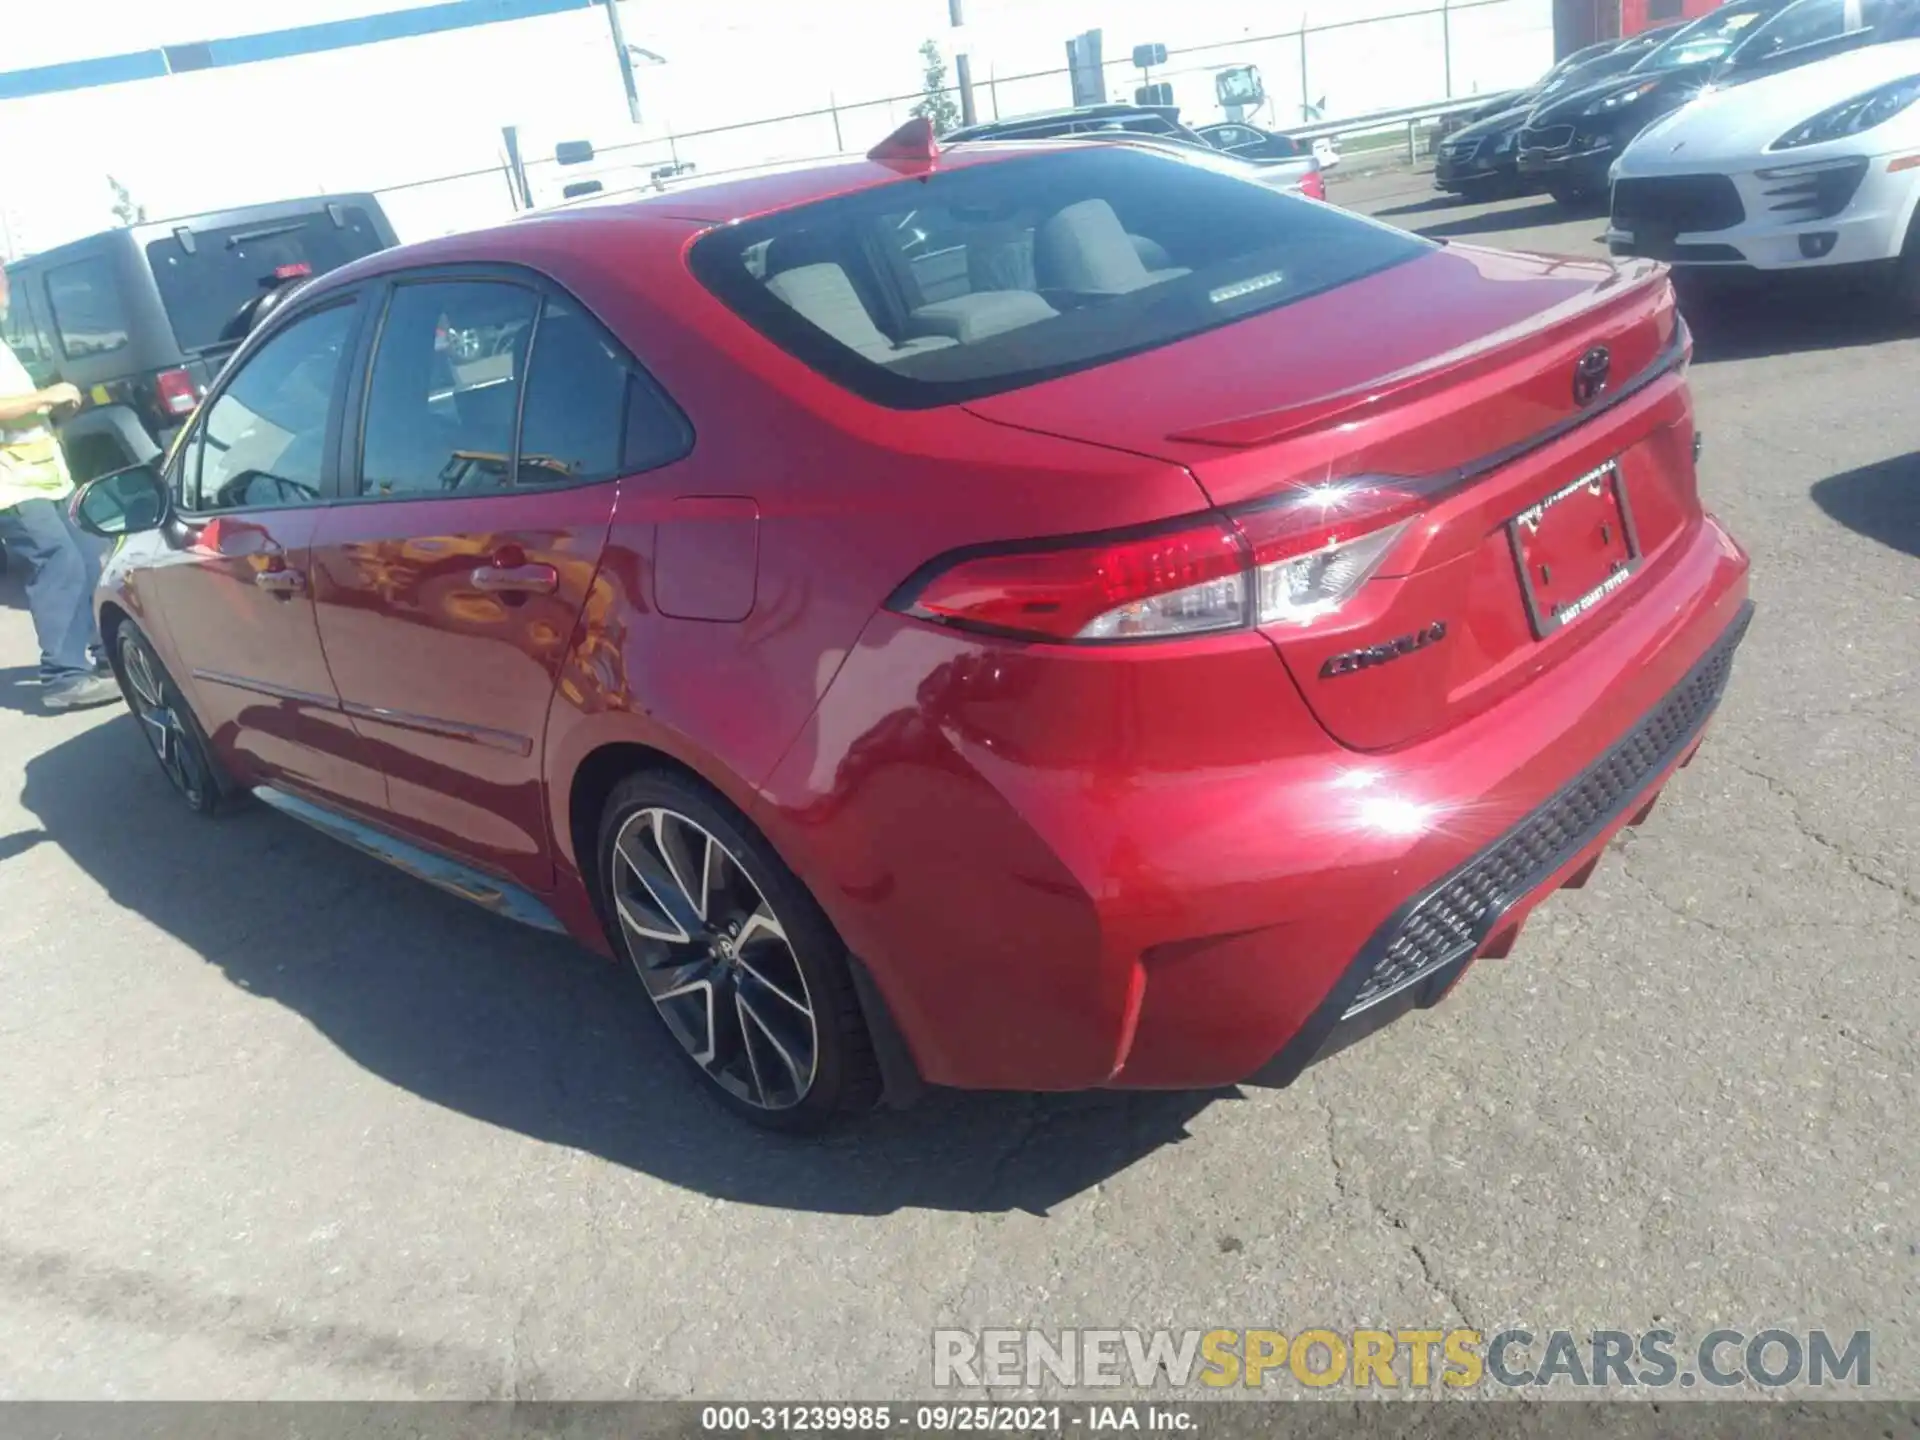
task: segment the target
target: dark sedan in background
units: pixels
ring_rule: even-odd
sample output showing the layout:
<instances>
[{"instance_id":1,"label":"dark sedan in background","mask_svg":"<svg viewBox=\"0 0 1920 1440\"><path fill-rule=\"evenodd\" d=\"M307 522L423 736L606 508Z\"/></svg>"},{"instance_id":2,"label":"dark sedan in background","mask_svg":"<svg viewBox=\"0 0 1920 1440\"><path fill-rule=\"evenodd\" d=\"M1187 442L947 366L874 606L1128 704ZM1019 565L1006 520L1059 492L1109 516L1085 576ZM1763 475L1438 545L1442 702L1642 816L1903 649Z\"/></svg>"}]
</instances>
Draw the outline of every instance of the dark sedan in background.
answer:
<instances>
[{"instance_id":1,"label":"dark sedan in background","mask_svg":"<svg viewBox=\"0 0 1920 1440\"><path fill-rule=\"evenodd\" d=\"M1517 170L1517 147L1519 135L1531 111L1524 105L1499 112L1452 134L1436 148L1435 187L1471 199L1485 199L1519 192L1523 188Z\"/></svg>"},{"instance_id":2,"label":"dark sedan in background","mask_svg":"<svg viewBox=\"0 0 1920 1440\"><path fill-rule=\"evenodd\" d=\"M1731 0L1616 79L1535 108L1520 135L1518 165L1521 176L1536 176L1556 199L1573 205L1606 194L1613 162L1644 129L1710 88L1724 89L1866 46L1920 36L1920 0Z\"/></svg>"},{"instance_id":3,"label":"dark sedan in background","mask_svg":"<svg viewBox=\"0 0 1920 1440\"><path fill-rule=\"evenodd\" d=\"M1693 97L1709 80L1714 66L1757 26L1785 8L1790 0L1732 0L1677 32L1624 73L1536 106L1519 137L1518 173L1565 205L1578 206L1606 194L1611 163L1640 130Z\"/></svg>"},{"instance_id":4,"label":"dark sedan in background","mask_svg":"<svg viewBox=\"0 0 1920 1440\"><path fill-rule=\"evenodd\" d=\"M1563 59L1532 86L1515 95L1500 97L1464 117L1466 123L1448 133L1436 148L1436 187L1469 198L1489 198L1523 192L1531 187L1518 174L1518 136L1533 108L1556 97L1629 69L1682 27L1673 23L1620 40L1610 40L1584 48Z\"/></svg>"}]
</instances>

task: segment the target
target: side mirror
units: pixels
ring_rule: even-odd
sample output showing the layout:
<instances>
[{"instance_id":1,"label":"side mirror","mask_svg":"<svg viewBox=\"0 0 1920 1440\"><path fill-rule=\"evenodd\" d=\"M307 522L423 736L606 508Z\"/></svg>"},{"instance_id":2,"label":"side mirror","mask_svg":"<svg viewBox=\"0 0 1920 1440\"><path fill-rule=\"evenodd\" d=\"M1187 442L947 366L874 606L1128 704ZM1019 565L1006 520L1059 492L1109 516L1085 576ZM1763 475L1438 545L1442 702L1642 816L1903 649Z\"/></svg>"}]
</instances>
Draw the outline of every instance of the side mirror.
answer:
<instances>
[{"instance_id":1,"label":"side mirror","mask_svg":"<svg viewBox=\"0 0 1920 1440\"><path fill-rule=\"evenodd\" d=\"M154 465L141 464L106 474L82 487L72 499L69 513L74 522L90 534L110 539L160 529L172 512L172 497L163 476Z\"/></svg>"}]
</instances>

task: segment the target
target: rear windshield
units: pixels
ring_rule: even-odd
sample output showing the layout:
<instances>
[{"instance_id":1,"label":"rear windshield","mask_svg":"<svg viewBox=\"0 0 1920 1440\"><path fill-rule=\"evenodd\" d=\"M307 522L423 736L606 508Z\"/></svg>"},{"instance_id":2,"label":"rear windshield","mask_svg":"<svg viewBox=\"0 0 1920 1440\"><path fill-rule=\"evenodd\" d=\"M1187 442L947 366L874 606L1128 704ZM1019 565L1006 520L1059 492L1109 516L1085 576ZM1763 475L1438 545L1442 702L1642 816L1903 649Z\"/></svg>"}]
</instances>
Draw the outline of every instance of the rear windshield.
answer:
<instances>
[{"instance_id":1,"label":"rear windshield","mask_svg":"<svg viewBox=\"0 0 1920 1440\"><path fill-rule=\"evenodd\" d=\"M697 278L758 330L804 363L869 399L895 408L924 408L999 393L1168 344L1332 289L1431 252L1433 243L1241 177L1256 168L1116 145L983 162L712 230L694 245L690 259Z\"/></svg>"},{"instance_id":2,"label":"rear windshield","mask_svg":"<svg viewBox=\"0 0 1920 1440\"><path fill-rule=\"evenodd\" d=\"M304 267L315 276L385 248L373 221L363 207L336 206L345 224L337 226L326 210L289 215L226 228L193 231L191 254L175 235L149 243L146 254L180 349L190 353L241 338L226 333L245 305Z\"/></svg>"}]
</instances>

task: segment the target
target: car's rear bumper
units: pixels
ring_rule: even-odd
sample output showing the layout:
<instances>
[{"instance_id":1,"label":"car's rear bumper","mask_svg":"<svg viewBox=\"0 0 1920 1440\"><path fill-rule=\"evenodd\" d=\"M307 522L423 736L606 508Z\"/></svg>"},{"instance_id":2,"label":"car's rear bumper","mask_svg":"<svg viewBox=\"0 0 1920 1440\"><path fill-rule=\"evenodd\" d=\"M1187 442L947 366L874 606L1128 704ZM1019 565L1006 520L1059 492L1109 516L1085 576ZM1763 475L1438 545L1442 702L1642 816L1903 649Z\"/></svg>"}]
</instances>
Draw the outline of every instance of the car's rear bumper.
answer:
<instances>
[{"instance_id":1,"label":"car's rear bumper","mask_svg":"<svg viewBox=\"0 0 1920 1440\"><path fill-rule=\"evenodd\" d=\"M1554 889L1585 882L1614 833L1645 818L1672 771L1689 763L1730 677L1733 659L1752 615L1749 603L1677 686L1630 732L1506 834L1401 907L1370 938L1312 1017L1248 1082L1265 1085L1290 1084L1305 1068L1363 1038L1415 1008L1429 1008L1440 1000L1480 954L1507 955L1529 910Z\"/></svg>"},{"instance_id":2,"label":"car's rear bumper","mask_svg":"<svg viewBox=\"0 0 1920 1440\"><path fill-rule=\"evenodd\" d=\"M1594 634L1582 654L1494 709L1444 735L1381 757L1367 768L1367 786L1342 776L1362 815L1403 833L1394 844L1357 847L1350 862L1329 844L1321 875L1287 897L1293 913L1263 931L1245 930L1153 948L1144 955L1145 989L1131 1047L1112 1084L1177 1086L1250 1080L1276 1084L1413 1006L1434 1003L1479 952L1504 952L1540 899L1583 871L1611 836L1645 809L1703 731L1746 623L1746 558L1719 525L1702 522L1676 560Z\"/></svg>"},{"instance_id":3,"label":"car's rear bumper","mask_svg":"<svg viewBox=\"0 0 1920 1440\"><path fill-rule=\"evenodd\" d=\"M1668 544L1615 602L1594 612L1578 651L1491 708L1427 738L1378 754L1339 747L1308 717L1285 667L1234 638L1114 654L1033 654L889 615L876 617L785 763L768 780L758 818L864 962L922 1074L929 1082L982 1089L1189 1088L1282 1078L1409 1005L1432 1002L1476 954L1501 948L1540 899L1577 871L1646 804L1697 737L1715 698L1687 679L1724 645L1745 612L1747 559L1719 525L1704 519ZM1506 854L1522 835L1528 848L1442 950L1356 1010L1361 990L1408 923L1431 916L1436 889ZM1604 757L1631 742L1636 760L1545 842L1539 830ZM1657 719L1661 744L1632 739ZM1676 692L1698 700L1676 723Z\"/></svg>"}]
</instances>

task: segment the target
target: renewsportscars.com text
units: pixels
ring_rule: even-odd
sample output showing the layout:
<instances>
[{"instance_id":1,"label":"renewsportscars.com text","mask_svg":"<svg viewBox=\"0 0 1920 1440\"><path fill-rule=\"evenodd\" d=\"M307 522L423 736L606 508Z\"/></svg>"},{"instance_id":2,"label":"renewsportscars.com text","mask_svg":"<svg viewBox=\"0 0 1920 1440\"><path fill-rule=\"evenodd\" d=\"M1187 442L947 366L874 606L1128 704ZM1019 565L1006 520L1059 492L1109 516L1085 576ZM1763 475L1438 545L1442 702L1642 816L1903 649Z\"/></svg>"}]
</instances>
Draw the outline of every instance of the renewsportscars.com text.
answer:
<instances>
[{"instance_id":1,"label":"renewsportscars.com text","mask_svg":"<svg viewBox=\"0 0 1920 1440\"><path fill-rule=\"evenodd\" d=\"M936 1331L933 1337L933 1382L938 1387L1040 1388L1258 1387L1293 1382L1306 1387L1390 1390L1556 1387L1589 1390L1685 1388L1871 1386L1871 1333L1717 1329L1686 1343L1672 1330L1573 1332L1512 1327L1487 1335L1471 1329L1308 1329L1291 1333L1265 1329L1154 1331L1107 1329Z\"/></svg>"}]
</instances>

